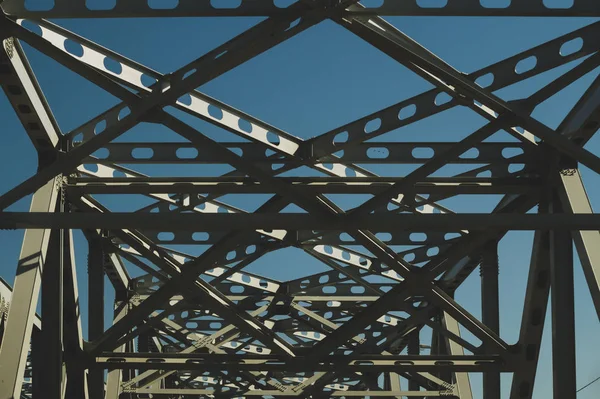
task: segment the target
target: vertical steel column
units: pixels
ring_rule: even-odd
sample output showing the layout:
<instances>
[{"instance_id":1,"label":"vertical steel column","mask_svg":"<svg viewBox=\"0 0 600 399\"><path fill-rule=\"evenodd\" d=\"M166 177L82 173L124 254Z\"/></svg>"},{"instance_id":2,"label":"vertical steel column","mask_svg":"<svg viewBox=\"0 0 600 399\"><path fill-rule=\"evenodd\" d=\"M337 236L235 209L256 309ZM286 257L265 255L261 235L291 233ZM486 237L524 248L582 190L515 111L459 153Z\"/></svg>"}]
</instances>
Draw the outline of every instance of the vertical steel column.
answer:
<instances>
[{"instance_id":1,"label":"vertical steel column","mask_svg":"<svg viewBox=\"0 0 600 399\"><path fill-rule=\"evenodd\" d=\"M400 376L396 373L388 373L389 389L394 392L400 392L402 389L400 380ZM396 396L396 398L403 398L400 396Z\"/></svg>"},{"instance_id":2,"label":"vertical steel column","mask_svg":"<svg viewBox=\"0 0 600 399\"><path fill-rule=\"evenodd\" d=\"M107 378L106 390L105 399L119 399L121 391L122 371L118 369L109 371ZM120 320L127 315L129 308L129 302L125 300L121 301L117 298L115 301L115 315L113 324L117 323ZM127 345L122 345L114 350L115 353L124 352Z\"/></svg>"},{"instance_id":3,"label":"vertical steel column","mask_svg":"<svg viewBox=\"0 0 600 399\"><path fill-rule=\"evenodd\" d=\"M99 240L89 237L88 268L88 340L92 341L99 338L104 331L104 254ZM89 377L88 375L90 399L102 399L104 396L104 370L94 368L89 371Z\"/></svg>"},{"instance_id":4,"label":"vertical steel column","mask_svg":"<svg viewBox=\"0 0 600 399\"><path fill-rule=\"evenodd\" d=\"M41 329L34 328L32 332L31 342L32 384L32 397L35 398L44 397L44 394L42 382L43 377L42 376L44 364L44 359L42 354L43 350L43 345L41 341Z\"/></svg>"},{"instance_id":5,"label":"vertical steel column","mask_svg":"<svg viewBox=\"0 0 600 399\"><path fill-rule=\"evenodd\" d=\"M564 230L552 230L550 234L551 295L552 327L553 394L555 399L574 399L576 395L576 373L575 340L574 297L573 264L573 258L572 237L570 231ZM554 196L551 206L551 213L562 213L562 208L559 196Z\"/></svg>"},{"instance_id":6,"label":"vertical steel column","mask_svg":"<svg viewBox=\"0 0 600 399\"><path fill-rule=\"evenodd\" d=\"M454 383L460 399L473 399L472 391L468 373L464 373L456 372L454 378ZM444 312L443 321L444 326L448 331L460 336L460 328L458 322L451 316L448 313ZM447 338L446 340L450 355L464 355L464 348L457 343Z\"/></svg>"},{"instance_id":7,"label":"vertical steel column","mask_svg":"<svg viewBox=\"0 0 600 399\"><path fill-rule=\"evenodd\" d=\"M415 331L409 334L408 338L407 353L410 355L420 355L420 335L419 337L420 330L416 329ZM416 381L411 378L408 382L408 391L420 391L420 385ZM420 397L414 397L417 399Z\"/></svg>"},{"instance_id":8,"label":"vertical steel column","mask_svg":"<svg viewBox=\"0 0 600 399\"><path fill-rule=\"evenodd\" d=\"M512 399L532 399L534 384L536 374L549 298L550 286L550 260L549 233L545 231L536 231L534 239L526 292L519 339L519 345L523 356L518 368L513 375L510 397ZM542 201L539 207L539 213L548 213L548 201Z\"/></svg>"},{"instance_id":9,"label":"vertical steel column","mask_svg":"<svg viewBox=\"0 0 600 399\"><path fill-rule=\"evenodd\" d=\"M482 309L482 322L498 335L500 326L499 315L499 295L498 276L499 272L498 251L498 242L495 240L486 244L483 250L480 269L481 283ZM483 399L500 399L500 374L497 372L485 372L483 375Z\"/></svg>"},{"instance_id":10,"label":"vertical steel column","mask_svg":"<svg viewBox=\"0 0 600 399\"><path fill-rule=\"evenodd\" d=\"M598 318L600 319L600 231L574 231L572 237L574 241L588 285ZM593 210L585 189L579 169L568 169L568 173L561 173L561 177L563 189L559 191L562 201L564 211L567 212L587 214L593 214Z\"/></svg>"},{"instance_id":11,"label":"vertical steel column","mask_svg":"<svg viewBox=\"0 0 600 399\"><path fill-rule=\"evenodd\" d=\"M121 379L122 383L129 381L135 377L135 370L130 369L128 370L122 370ZM135 351L134 341L131 340L124 345L124 351L130 353ZM120 399L137 399L137 396L132 393L124 393L120 395ZM173 388L177 387L173 383ZM167 377L165 381L169 378Z\"/></svg>"},{"instance_id":12,"label":"vertical steel column","mask_svg":"<svg viewBox=\"0 0 600 399\"><path fill-rule=\"evenodd\" d=\"M49 246L47 261L42 280L41 310L42 314L42 327L41 338L43 349L44 372L42 374L42 381L45 399L63 399L63 287L63 267L64 255L62 231L53 231Z\"/></svg>"},{"instance_id":13,"label":"vertical steel column","mask_svg":"<svg viewBox=\"0 0 600 399\"><path fill-rule=\"evenodd\" d=\"M4 338L0 351L0 399L10 399L20 397L23 380L23 375L25 370L39 293L42 272L46 262L51 230L26 230L21 251L14 284L11 305L6 322ZM56 179L53 179L34 194L30 208L31 212L55 212L58 195Z\"/></svg>"},{"instance_id":14,"label":"vertical steel column","mask_svg":"<svg viewBox=\"0 0 600 399\"><path fill-rule=\"evenodd\" d=\"M64 230L64 264L63 268L64 318L64 360L66 367L67 376L66 387L66 398L74 398L89 399L88 390L86 366L81 362L81 356L83 352L83 340L80 315L78 287L77 284L76 261L75 257L73 237L71 230Z\"/></svg>"},{"instance_id":15,"label":"vertical steel column","mask_svg":"<svg viewBox=\"0 0 600 399\"><path fill-rule=\"evenodd\" d=\"M444 336L438 331L434 330L431 336L431 346L430 353L433 355L445 355L449 354L449 349ZM448 383L452 383L452 374L444 370L439 370L429 373L432 375ZM443 321L443 315L440 313L435 316L434 319L435 323L442 325Z\"/></svg>"}]
</instances>

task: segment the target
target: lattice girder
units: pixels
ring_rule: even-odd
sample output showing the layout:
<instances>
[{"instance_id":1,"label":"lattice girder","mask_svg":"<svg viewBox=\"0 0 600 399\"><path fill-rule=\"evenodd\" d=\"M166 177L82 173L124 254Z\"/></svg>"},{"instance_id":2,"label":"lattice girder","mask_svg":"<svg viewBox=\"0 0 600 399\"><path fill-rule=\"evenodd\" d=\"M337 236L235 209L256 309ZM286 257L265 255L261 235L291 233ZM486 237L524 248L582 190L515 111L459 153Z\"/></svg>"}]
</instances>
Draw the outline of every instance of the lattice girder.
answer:
<instances>
[{"instance_id":1,"label":"lattice girder","mask_svg":"<svg viewBox=\"0 0 600 399\"><path fill-rule=\"evenodd\" d=\"M492 5L482 0L413 1L301 0L182 0L161 4L151 1L107 1L100 5L85 0L30 3L20 0L2 2L3 51L0 55L0 84L39 155L38 172L0 196L0 229L26 229L13 292L0 286L0 313L3 330L0 367L0 398L234 398L409 397L442 396L473 399L469 373L483 373L483 398L500 398L500 373L513 373L510 399L532 398L546 310L552 288L554 398L574 398L576 387L572 242L576 246L596 311L600 316L600 218L594 214L579 172L579 163L600 174L600 159L585 145L600 127L599 78L594 81L556 130L532 117L533 109L600 66L600 21L591 24L468 74L456 70L382 17L387 16L600 16L600 6L594 0L576 0L562 8L541 0ZM329 19L399 63L435 88L305 140L203 93L199 88L250 60ZM174 71L163 74L47 20L63 18L191 17L264 16L254 27ZM121 102L72 130L62 132L38 84L21 42L113 95ZM498 244L510 231L535 230L519 342L511 346L500 333L498 286ZM461 107L480 117L480 125L461 139L444 141L392 141L393 131ZM283 279L258 271L281 251L320 266ZM506 101L497 92L567 65L571 68L523 99ZM454 294L478 266L482 278L481 317L476 317ZM119 138L138 126L163 125L181 140L125 141ZM88 278L85 285L76 278L74 230L82 230L88 243ZM458 199L468 205L470 196L483 196L495 204L488 213L453 211L449 203ZM83 284L89 294L86 335L81 329L78 289ZM209 124L236 138L222 141L202 132L191 120ZM29 194L33 194L30 212L14 212L7 209ZM172 167L195 172L162 177L156 172ZM106 308L104 278L109 279L115 300ZM112 210L133 196L135 211ZM211 174L211 167L225 165L233 169L222 175ZM106 311L114 312L112 325L105 329L103 319ZM244 200L254 194L264 198L254 207ZM42 322L35 314L41 285ZM536 60L529 70L519 70L522 60Z\"/></svg>"}]
</instances>

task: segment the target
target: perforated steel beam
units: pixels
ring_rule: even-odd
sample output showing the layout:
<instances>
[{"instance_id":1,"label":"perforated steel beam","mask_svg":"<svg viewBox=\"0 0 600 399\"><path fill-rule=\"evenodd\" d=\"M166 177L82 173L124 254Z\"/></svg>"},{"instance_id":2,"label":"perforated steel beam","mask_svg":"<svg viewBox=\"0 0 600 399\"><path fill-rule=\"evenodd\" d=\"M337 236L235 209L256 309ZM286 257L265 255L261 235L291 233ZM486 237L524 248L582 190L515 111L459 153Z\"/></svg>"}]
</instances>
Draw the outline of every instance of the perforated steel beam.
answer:
<instances>
[{"instance_id":1,"label":"perforated steel beam","mask_svg":"<svg viewBox=\"0 0 600 399\"><path fill-rule=\"evenodd\" d=\"M28 61L18 40L12 37L3 40L3 48L0 54L0 84L40 157L40 163L46 163L52 160L54 151L60 141L61 132L32 71Z\"/></svg>"},{"instance_id":2,"label":"perforated steel beam","mask_svg":"<svg viewBox=\"0 0 600 399\"><path fill-rule=\"evenodd\" d=\"M299 3L303 1L279 0L247 0L216 2L209 0L182 0L171 5L156 5L143 1L133 1L126 3L117 2L87 7L85 0L78 0L67 2L58 1L54 4L35 7L27 6L26 0L6 0L2 7L7 14L37 18L108 18L131 17L178 17L201 16L272 16L285 15L292 12L294 3ZM348 11L342 14L376 15L451 16L542 16L546 17L561 16L599 16L600 14L593 0L577 0L569 7L554 6L539 2L497 4L487 5L476 0L460 0L434 3L400 2L389 0L364 3L368 5L364 9ZM332 5L337 1L331 1Z\"/></svg>"}]
</instances>

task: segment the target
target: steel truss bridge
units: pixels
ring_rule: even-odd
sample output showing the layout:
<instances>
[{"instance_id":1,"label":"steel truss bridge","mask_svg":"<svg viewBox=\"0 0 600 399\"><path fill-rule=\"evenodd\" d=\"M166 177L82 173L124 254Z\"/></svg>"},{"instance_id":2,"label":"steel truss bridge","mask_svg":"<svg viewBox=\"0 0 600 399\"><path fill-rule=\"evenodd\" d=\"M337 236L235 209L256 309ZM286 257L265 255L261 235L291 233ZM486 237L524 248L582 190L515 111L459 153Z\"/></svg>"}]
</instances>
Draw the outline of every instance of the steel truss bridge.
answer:
<instances>
[{"instance_id":1,"label":"steel truss bridge","mask_svg":"<svg viewBox=\"0 0 600 399\"><path fill-rule=\"evenodd\" d=\"M578 252L596 312L600 315L600 217L592 212L578 166L600 173L600 159L584 147L600 127L600 78L593 81L556 130L531 117L534 108L600 65L600 22L594 23L468 74L458 71L386 21L383 17L416 15L453 16L600 17L598 0L571 0L558 7L547 1L421 0L394 1L318 0L179 0L157 8L145 0L116 1L106 7L88 8L84 0L55 0L49 7L32 9L25 0L3 0L1 22L0 84L38 154L38 172L0 196L0 229L26 229L13 287L1 285L0 398L285 398L368 397L417 398L441 396L473 399L468 373L483 373L483 399L500 399L500 373L512 373L512 385L505 397L524 399L532 397L547 306L552 320L553 391L556 399L576 398L573 244ZM310 139L301 139L200 92L197 88L325 20L333 21L432 84L435 88ZM183 17L258 16L265 18L247 31L171 73L162 74L48 21L63 18ZM123 101L70 132L60 130L22 48L23 42ZM499 334L498 242L511 230L535 230L518 344L509 345ZM384 134L460 106L486 119L484 126L454 142L368 141ZM294 247L325 265L328 271L285 282L247 271L248 266L270 252ZM135 164L180 165L230 164L235 170L220 177L156 177L135 171ZM184 138L185 142L123 142L116 139L143 121L162 125ZM568 64L572 67L524 99L504 101L497 91ZM79 307L75 262L73 229L82 230L88 242L87 309ZM469 194L502 196L490 214L456 213L442 204L447 199ZM476 318L454 299L455 290L479 267L481 275L481 319ZM238 142L218 142L167 110L167 106L238 136ZM110 212L101 199L106 195L137 195L153 202L134 212ZM227 203L225 195L269 194L269 199L251 213ZM368 165L415 165L414 170L402 176L382 177L368 170ZM342 209L329 195L370 195L370 199L351 209ZM104 326L105 287L115 291L113 325ZM6 208L32 193L30 212L13 212ZM210 246L197 256L172 248L183 243ZM467 167L461 174L439 176L438 170L457 163ZM80 313L88 312L88 340L83 340ZM301 168L311 168L316 178L293 172ZM281 212L292 203L303 210L297 213ZM509 140L485 140L502 132ZM431 331L431 342L423 340L425 328ZM533 60L533 67L521 68L523 60ZM467 330L480 344L460 334ZM40 299L41 318L35 314Z\"/></svg>"}]
</instances>

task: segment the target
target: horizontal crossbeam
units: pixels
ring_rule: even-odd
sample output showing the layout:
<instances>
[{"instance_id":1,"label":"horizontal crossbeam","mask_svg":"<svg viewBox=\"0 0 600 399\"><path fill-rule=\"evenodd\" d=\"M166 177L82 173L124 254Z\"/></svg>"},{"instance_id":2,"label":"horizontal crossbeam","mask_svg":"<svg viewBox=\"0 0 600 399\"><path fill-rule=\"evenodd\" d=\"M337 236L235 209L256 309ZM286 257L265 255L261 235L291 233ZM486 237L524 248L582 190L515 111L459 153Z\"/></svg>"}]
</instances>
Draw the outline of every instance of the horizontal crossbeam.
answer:
<instances>
[{"instance_id":1,"label":"horizontal crossbeam","mask_svg":"<svg viewBox=\"0 0 600 399\"><path fill-rule=\"evenodd\" d=\"M73 179L65 188L70 192L80 194L156 194L162 193L209 194L235 194L272 193L274 189L251 178L235 177L220 177L218 178L184 179L162 178L87 178ZM541 186L542 180L535 178L488 178L466 177L436 177L424 179L414 184L414 193L443 194L447 195L496 193L500 194L511 193L527 193ZM376 194L381 192L392 185L403 182L403 178L389 178L370 177L349 179L341 178L276 178L284 183L299 187L314 195L322 193L349 194Z\"/></svg>"},{"instance_id":2,"label":"horizontal crossbeam","mask_svg":"<svg viewBox=\"0 0 600 399\"><path fill-rule=\"evenodd\" d=\"M89 367L99 367L107 369L134 369L143 370L158 369L181 370L240 370L263 371L279 370L283 367L289 371L306 371L305 359L300 358L284 360L273 356L225 355L216 355L163 353L159 354L119 353L104 353L95 358L95 362ZM500 371L510 371L509 367L498 356L428 356L424 355L408 356L358 355L360 356L333 356L311 365L311 371L335 371L340 370L357 372L412 371L428 371L445 370L471 372Z\"/></svg>"},{"instance_id":3,"label":"horizontal crossbeam","mask_svg":"<svg viewBox=\"0 0 600 399\"><path fill-rule=\"evenodd\" d=\"M600 214L555 214L551 215L533 214L427 214L373 214L347 220L343 217L327 220L308 214L296 213L250 214L195 214L167 213L163 214L147 213L121 213L117 212L105 214L87 213L58 214L34 212L0 212L0 229L40 229L49 228L80 229L84 228L117 229L140 228L167 231L177 230L206 231L255 230L259 229L328 230L368 229L372 231L404 230L423 231L496 230L537 230L554 229L587 231L600 229Z\"/></svg>"},{"instance_id":4,"label":"horizontal crossbeam","mask_svg":"<svg viewBox=\"0 0 600 399\"><path fill-rule=\"evenodd\" d=\"M131 0L87 7L86 0L57 1L50 7L28 7L26 0L6 0L2 8L7 14L40 18L115 18L156 17L185 17L196 16L209 17L238 16L269 16L288 15L290 11L289 6L297 2L282 0L242 0L226 2L216 2L212 0L181 0L173 4L158 5L142 0ZM367 2L364 9L351 12L346 11L342 15L439 16L543 16L547 17L574 16L600 16L596 0L576 0L571 7L548 6L541 1L514 1L507 4L486 5L477 0L455 0L431 4L415 1L382 0L378 2Z\"/></svg>"}]
</instances>

